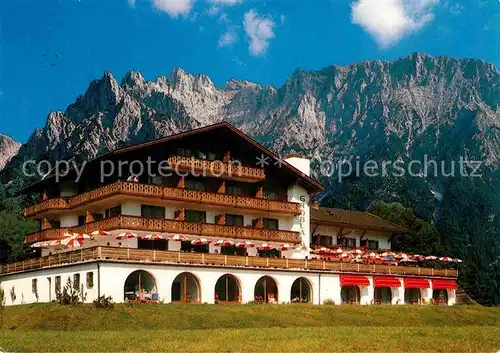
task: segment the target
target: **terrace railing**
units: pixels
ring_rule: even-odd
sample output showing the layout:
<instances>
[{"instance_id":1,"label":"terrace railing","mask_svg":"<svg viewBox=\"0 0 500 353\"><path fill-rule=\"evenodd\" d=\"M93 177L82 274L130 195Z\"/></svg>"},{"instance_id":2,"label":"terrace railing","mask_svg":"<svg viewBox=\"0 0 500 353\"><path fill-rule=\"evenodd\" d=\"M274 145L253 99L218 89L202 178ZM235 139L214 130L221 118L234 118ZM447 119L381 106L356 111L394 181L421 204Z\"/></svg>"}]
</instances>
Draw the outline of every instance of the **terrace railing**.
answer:
<instances>
[{"instance_id":1,"label":"terrace railing","mask_svg":"<svg viewBox=\"0 0 500 353\"><path fill-rule=\"evenodd\" d=\"M201 236L209 236L225 238L247 239L278 242L295 243L300 243L301 240L299 232L283 230L276 230L237 226L220 225L209 223L194 223L169 219L155 219L132 216L126 216L122 215L85 224L81 226L62 228L47 229L34 233L25 236L25 243L30 244L35 242L48 240L61 239L66 232L85 233L90 233L97 230L104 230L109 231L119 229L154 232L177 233Z\"/></svg>"},{"instance_id":2,"label":"terrace railing","mask_svg":"<svg viewBox=\"0 0 500 353\"><path fill-rule=\"evenodd\" d=\"M446 277L457 278L458 272L454 269L439 269L414 267L358 264L326 261L320 260L305 260L281 258L270 258L213 254L141 249L106 247L97 246L78 250L65 252L3 265L0 268L0 274L3 275L48 267L88 261L98 261L149 262L171 264L185 264L211 266L218 266L277 269L323 271L338 273L357 273L370 275L377 274L403 276Z\"/></svg>"},{"instance_id":3,"label":"terrace railing","mask_svg":"<svg viewBox=\"0 0 500 353\"><path fill-rule=\"evenodd\" d=\"M119 181L72 197L64 198L61 197L45 200L35 205L25 209L24 214L27 217L36 215L42 212L65 210L72 209L92 203L116 195L123 195L135 197L144 197L169 200L203 204L229 207L268 212L296 215L300 213L300 204L292 202L265 199L202 191L156 185L142 184L133 182Z\"/></svg>"}]
</instances>

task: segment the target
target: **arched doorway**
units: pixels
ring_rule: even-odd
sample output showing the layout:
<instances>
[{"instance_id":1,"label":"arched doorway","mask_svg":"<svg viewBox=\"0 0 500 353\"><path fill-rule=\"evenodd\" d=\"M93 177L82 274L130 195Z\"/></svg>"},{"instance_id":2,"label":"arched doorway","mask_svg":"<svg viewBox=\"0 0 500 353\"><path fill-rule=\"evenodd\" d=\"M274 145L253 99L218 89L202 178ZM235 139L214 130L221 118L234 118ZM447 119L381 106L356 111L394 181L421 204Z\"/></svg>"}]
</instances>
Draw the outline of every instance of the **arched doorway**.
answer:
<instances>
[{"instance_id":1,"label":"arched doorway","mask_svg":"<svg viewBox=\"0 0 500 353\"><path fill-rule=\"evenodd\" d=\"M278 303L278 287L276 281L272 277L268 276L262 276L257 282L255 286L254 293L254 298L256 302L271 303Z\"/></svg>"},{"instance_id":2,"label":"arched doorway","mask_svg":"<svg viewBox=\"0 0 500 353\"><path fill-rule=\"evenodd\" d=\"M174 280L172 284L171 293L171 302L192 303L196 303L201 301L201 293L199 281L197 277L192 274L188 272L183 272L177 276Z\"/></svg>"},{"instance_id":3,"label":"arched doorway","mask_svg":"<svg viewBox=\"0 0 500 353\"><path fill-rule=\"evenodd\" d=\"M312 291L310 282L306 278L300 277L295 280L292 285L291 290L291 303L312 303Z\"/></svg>"},{"instance_id":4,"label":"arched doorway","mask_svg":"<svg viewBox=\"0 0 500 353\"><path fill-rule=\"evenodd\" d=\"M391 304L392 300L392 289L389 287L376 287L374 290L374 300L376 304Z\"/></svg>"},{"instance_id":5,"label":"arched doorway","mask_svg":"<svg viewBox=\"0 0 500 353\"><path fill-rule=\"evenodd\" d=\"M152 274L146 271L142 270L136 270L129 275L126 280L124 286L124 300L158 300L157 286L154 278Z\"/></svg>"},{"instance_id":6,"label":"arched doorway","mask_svg":"<svg viewBox=\"0 0 500 353\"><path fill-rule=\"evenodd\" d=\"M360 290L358 286L343 286L341 289L341 296L342 304L359 304L360 302Z\"/></svg>"},{"instance_id":7,"label":"arched doorway","mask_svg":"<svg viewBox=\"0 0 500 353\"><path fill-rule=\"evenodd\" d=\"M221 276L216 283L214 296L215 298L215 302L231 302L236 303L241 302L241 292L239 283L238 279L234 276L229 274L224 274L226 275Z\"/></svg>"},{"instance_id":8,"label":"arched doorway","mask_svg":"<svg viewBox=\"0 0 500 353\"><path fill-rule=\"evenodd\" d=\"M419 304L421 299L421 290L418 288L406 288L405 291L405 304Z\"/></svg>"},{"instance_id":9,"label":"arched doorway","mask_svg":"<svg viewBox=\"0 0 500 353\"><path fill-rule=\"evenodd\" d=\"M433 299L436 304L443 305L447 305L448 301L448 291L445 289L436 289L434 290L433 291Z\"/></svg>"}]
</instances>

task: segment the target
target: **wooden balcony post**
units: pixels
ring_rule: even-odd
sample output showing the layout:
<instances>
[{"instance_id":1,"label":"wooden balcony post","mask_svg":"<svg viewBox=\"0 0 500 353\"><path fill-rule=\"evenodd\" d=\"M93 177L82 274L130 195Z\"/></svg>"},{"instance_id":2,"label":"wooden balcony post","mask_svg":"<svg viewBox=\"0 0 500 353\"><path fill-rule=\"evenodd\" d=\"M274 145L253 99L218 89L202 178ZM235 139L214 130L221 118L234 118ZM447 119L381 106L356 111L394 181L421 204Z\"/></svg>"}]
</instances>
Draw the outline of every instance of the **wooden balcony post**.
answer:
<instances>
[{"instance_id":1,"label":"wooden balcony post","mask_svg":"<svg viewBox=\"0 0 500 353\"><path fill-rule=\"evenodd\" d=\"M261 186L259 187L258 187L255 197L255 198L262 199L263 195L263 187Z\"/></svg>"},{"instance_id":2,"label":"wooden balcony post","mask_svg":"<svg viewBox=\"0 0 500 353\"><path fill-rule=\"evenodd\" d=\"M175 212L175 220L181 221L185 221L185 208L181 208L181 209Z\"/></svg>"},{"instance_id":3,"label":"wooden balcony post","mask_svg":"<svg viewBox=\"0 0 500 353\"><path fill-rule=\"evenodd\" d=\"M223 159L223 163L229 163L231 159L230 151L227 151L224 155Z\"/></svg>"},{"instance_id":4,"label":"wooden balcony post","mask_svg":"<svg viewBox=\"0 0 500 353\"><path fill-rule=\"evenodd\" d=\"M184 189L185 187L185 177L183 176L182 175L178 182L177 187L180 188Z\"/></svg>"},{"instance_id":5,"label":"wooden balcony post","mask_svg":"<svg viewBox=\"0 0 500 353\"><path fill-rule=\"evenodd\" d=\"M261 217L259 217L255 219L256 221L254 228L261 229L263 228L263 218Z\"/></svg>"},{"instance_id":6,"label":"wooden balcony post","mask_svg":"<svg viewBox=\"0 0 500 353\"><path fill-rule=\"evenodd\" d=\"M92 215L89 211L86 211L86 214L85 223L89 223L94 222L94 219Z\"/></svg>"},{"instance_id":7,"label":"wooden balcony post","mask_svg":"<svg viewBox=\"0 0 500 353\"><path fill-rule=\"evenodd\" d=\"M217 220L216 224L221 225L225 225L226 223L226 221L225 214L221 214L217 216Z\"/></svg>"},{"instance_id":8,"label":"wooden balcony post","mask_svg":"<svg viewBox=\"0 0 500 353\"><path fill-rule=\"evenodd\" d=\"M222 182L219 187L217 192L221 194L225 194L226 192L226 186L225 181L222 181Z\"/></svg>"},{"instance_id":9,"label":"wooden balcony post","mask_svg":"<svg viewBox=\"0 0 500 353\"><path fill-rule=\"evenodd\" d=\"M51 223L49 222L47 218L44 218L42 222L42 230L49 229L53 228L52 227Z\"/></svg>"}]
</instances>

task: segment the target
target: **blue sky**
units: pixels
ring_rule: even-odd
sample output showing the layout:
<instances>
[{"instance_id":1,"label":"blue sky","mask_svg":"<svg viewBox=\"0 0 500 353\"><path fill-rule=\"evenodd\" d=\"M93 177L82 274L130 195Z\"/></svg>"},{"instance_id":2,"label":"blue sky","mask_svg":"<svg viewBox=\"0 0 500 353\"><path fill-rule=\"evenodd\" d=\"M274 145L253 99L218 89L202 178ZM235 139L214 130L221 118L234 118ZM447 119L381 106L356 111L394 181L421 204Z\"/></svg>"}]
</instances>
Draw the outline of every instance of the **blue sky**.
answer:
<instances>
[{"instance_id":1,"label":"blue sky","mask_svg":"<svg viewBox=\"0 0 500 353\"><path fill-rule=\"evenodd\" d=\"M0 131L24 143L36 127L43 127L49 111L63 110L85 91L90 81L102 76L105 71L111 71L119 81L128 70L140 70L148 81L160 75L168 75L174 67L181 67L188 72L208 74L220 87L230 78L246 79L262 84L282 85L284 81L296 68L317 69L334 64L344 65L369 59L393 60L419 50L430 54L480 58L500 65L500 0L308 0L135 0L62 0L58 1L6 0L0 2L1 29L0 36Z\"/></svg>"}]
</instances>

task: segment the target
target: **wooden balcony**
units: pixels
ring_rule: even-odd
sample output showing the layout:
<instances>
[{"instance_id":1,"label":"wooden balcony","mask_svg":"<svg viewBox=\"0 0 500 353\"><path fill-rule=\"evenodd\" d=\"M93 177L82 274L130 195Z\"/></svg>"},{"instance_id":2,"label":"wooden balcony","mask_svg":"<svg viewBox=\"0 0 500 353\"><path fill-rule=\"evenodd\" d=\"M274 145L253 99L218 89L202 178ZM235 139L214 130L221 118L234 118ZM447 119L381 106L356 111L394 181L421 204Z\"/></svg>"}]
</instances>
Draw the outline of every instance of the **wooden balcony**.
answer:
<instances>
[{"instance_id":1,"label":"wooden balcony","mask_svg":"<svg viewBox=\"0 0 500 353\"><path fill-rule=\"evenodd\" d=\"M269 258L225 255L169 251L107 247L96 246L42 257L9 264L2 265L0 269L0 275L8 274L64 264L98 260L137 263L152 263L179 264L197 265L221 267L243 267L259 269L265 268L274 269L284 269L298 271L307 271L341 273L359 273L369 275L378 274L400 276L440 277L457 278L458 272L454 269L438 269L413 267L357 264L325 261L319 260L308 260Z\"/></svg>"},{"instance_id":2,"label":"wooden balcony","mask_svg":"<svg viewBox=\"0 0 500 353\"><path fill-rule=\"evenodd\" d=\"M225 163L221 161L213 161L181 156L173 156L168 158L168 161L171 167L181 171L192 172L208 176L214 176L226 179L228 179L249 182L264 181L265 179L264 169L255 167L241 166L235 163Z\"/></svg>"},{"instance_id":3,"label":"wooden balcony","mask_svg":"<svg viewBox=\"0 0 500 353\"><path fill-rule=\"evenodd\" d=\"M140 217L122 215L120 216L109 218L79 226L68 228L47 229L34 233L25 236L25 243L29 244L40 241L59 239L62 238L65 232L90 233L96 230L104 230L108 231L122 229L129 230L155 232L176 233L225 238L245 239L289 243L300 243L301 240L299 232L280 230L274 230L235 226L231 226L208 223L190 223L185 221L181 221L168 219L151 219Z\"/></svg>"},{"instance_id":4,"label":"wooden balcony","mask_svg":"<svg viewBox=\"0 0 500 353\"><path fill-rule=\"evenodd\" d=\"M277 213L296 215L300 213L300 204L291 202L264 199L251 197L239 196L221 193L216 193L155 185L143 184L132 182L119 181L69 198L56 198L46 200L24 210L24 215L27 217L35 216L44 213L72 209L105 199L117 195L136 197L161 199L226 207Z\"/></svg>"}]
</instances>

